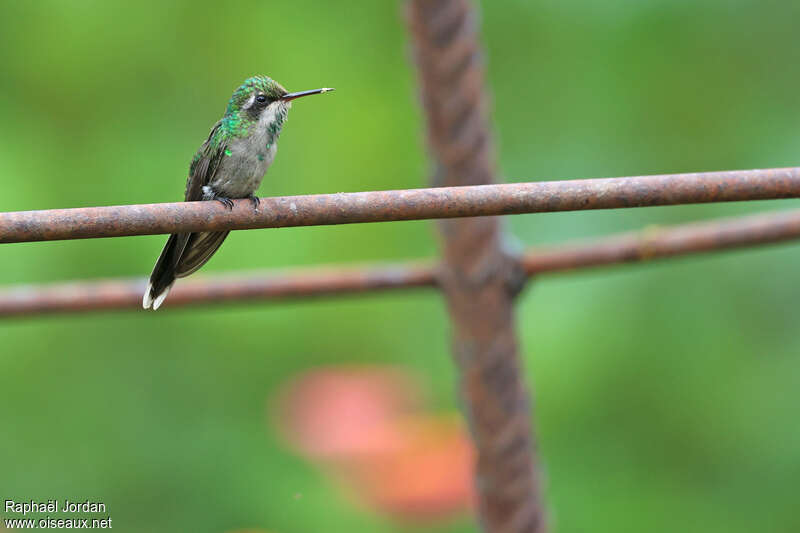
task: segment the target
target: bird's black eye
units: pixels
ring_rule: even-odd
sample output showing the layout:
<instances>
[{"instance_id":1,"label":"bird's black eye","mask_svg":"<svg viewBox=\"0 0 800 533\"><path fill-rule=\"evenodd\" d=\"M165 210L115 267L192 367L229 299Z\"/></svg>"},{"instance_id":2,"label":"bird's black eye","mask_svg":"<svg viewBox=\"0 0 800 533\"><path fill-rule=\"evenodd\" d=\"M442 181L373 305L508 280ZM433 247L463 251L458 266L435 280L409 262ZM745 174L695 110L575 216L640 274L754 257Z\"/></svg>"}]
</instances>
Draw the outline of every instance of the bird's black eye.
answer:
<instances>
[{"instance_id":1,"label":"bird's black eye","mask_svg":"<svg viewBox=\"0 0 800 533\"><path fill-rule=\"evenodd\" d=\"M263 94L259 94L258 96L257 94L256 101L259 103L264 103L267 101L267 97Z\"/></svg>"}]
</instances>

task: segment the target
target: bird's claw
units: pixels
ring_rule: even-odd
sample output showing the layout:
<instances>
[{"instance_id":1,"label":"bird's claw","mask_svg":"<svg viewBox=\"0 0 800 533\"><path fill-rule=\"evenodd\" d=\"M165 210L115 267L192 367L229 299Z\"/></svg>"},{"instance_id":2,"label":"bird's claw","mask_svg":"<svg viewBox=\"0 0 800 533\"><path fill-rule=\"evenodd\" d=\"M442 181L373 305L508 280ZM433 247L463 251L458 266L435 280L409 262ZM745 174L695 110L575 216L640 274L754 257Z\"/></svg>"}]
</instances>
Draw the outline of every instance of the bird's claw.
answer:
<instances>
[{"instance_id":1,"label":"bird's claw","mask_svg":"<svg viewBox=\"0 0 800 533\"><path fill-rule=\"evenodd\" d=\"M230 210L232 210L234 206L234 205L233 201L229 198L218 196L214 198L215 200L220 202L226 207Z\"/></svg>"},{"instance_id":2,"label":"bird's claw","mask_svg":"<svg viewBox=\"0 0 800 533\"><path fill-rule=\"evenodd\" d=\"M252 194L248 196L248 197L253 204L254 210L258 210L260 203L260 198L253 194Z\"/></svg>"}]
</instances>

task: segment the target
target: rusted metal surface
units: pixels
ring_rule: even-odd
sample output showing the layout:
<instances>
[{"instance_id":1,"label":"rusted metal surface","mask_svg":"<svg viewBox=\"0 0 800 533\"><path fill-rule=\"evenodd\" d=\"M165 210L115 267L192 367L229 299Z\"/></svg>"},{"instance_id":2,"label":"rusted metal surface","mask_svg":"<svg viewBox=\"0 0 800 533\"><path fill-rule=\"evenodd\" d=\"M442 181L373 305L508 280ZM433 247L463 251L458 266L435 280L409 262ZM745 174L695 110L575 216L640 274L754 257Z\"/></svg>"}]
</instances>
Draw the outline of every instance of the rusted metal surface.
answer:
<instances>
[{"instance_id":1,"label":"rusted metal surface","mask_svg":"<svg viewBox=\"0 0 800 533\"><path fill-rule=\"evenodd\" d=\"M475 479L479 524L489 533L538 533L546 530L539 486L531 424L531 411L523 377L515 328L514 299L520 286L519 265L501 249L502 233L497 217L441 221L439 228L444 256L438 278L451 314L453 353L459 370L461 394L477 453ZM488 124L483 69L473 7L468 0L411 0L407 3L409 24L421 91L420 95L427 119L428 141L434 168L432 183L441 187L478 186L437 190L450 198L441 214L456 215L460 201L478 191L482 198L473 198L472 208L487 209L483 214L509 214L526 203L524 210L564 206L563 198L546 194L547 185L479 185L495 183L491 137ZM505 199L495 205L499 195Z\"/></svg>"},{"instance_id":2,"label":"rusted metal surface","mask_svg":"<svg viewBox=\"0 0 800 533\"><path fill-rule=\"evenodd\" d=\"M237 200L232 211L215 201L112 206L0 213L0 243L110 237L198 231L209 231L465 217L580 210L618 208L800 197L800 168L758 170L526 183L456 186L462 182L443 177L437 182L447 186L438 188L262 198L258 212L249 200ZM470 133L464 143L473 147L469 150L448 150L447 161L467 185L480 182L486 171L470 170L470 160L488 158L488 139L466 127L477 119L468 118L459 131ZM474 222L479 226L495 224L491 222ZM443 132L439 137L451 134Z\"/></svg>"},{"instance_id":3,"label":"rusted metal surface","mask_svg":"<svg viewBox=\"0 0 800 533\"><path fill-rule=\"evenodd\" d=\"M527 275L555 272L561 272L624 263L642 262L669 257L790 241L800 238L800 209L781 212L752 215L709 222L692 223L673 227L651 227L644 230L597 239L590 242L568 244L530 251L522 257L523 268Z\"/></svg>"},{"instance_id":4,"label":"rusted metal surface","mask_svg":"<svg viewBox=\"0 0 800 533\"><path fill-rule=\"evenodd\" d=\"M199 277L182 280L171 290L169 305L164 309L211 303L273 300L364 292L435 285L435 271L429 263L403 263L350 268L337 267L261 272L223 276ZM44 285L27 285L0 289L0 316L22 316L46 313L75 312L119 309L140 310L142 293L148 280L142 278L63 283Z\"/></svg>"},{"instance_id":5,"label":"rusted metal surface","mask_svg":"<svg viewBox=\"0 0 800 533\"><path fill-rule=\"evenodd\" d=\"M800 238L800 209L670 227L653 227L642 231L606 237L587 242L579 242L533 249L521 256L521 263L527 275L567 272L617 264L643 262L671 257L790 241ZM176 307L232 302L277 300L363 293L396 289L438 286L437 269L433 262L410 262L405 263L256 272L235 275L196 277L183 280L173 288L167 310ZM14 286L0 289L0 317L106 310L141 310L141 295L147 279L129 279Z\"/></svg>"}]
</instances>

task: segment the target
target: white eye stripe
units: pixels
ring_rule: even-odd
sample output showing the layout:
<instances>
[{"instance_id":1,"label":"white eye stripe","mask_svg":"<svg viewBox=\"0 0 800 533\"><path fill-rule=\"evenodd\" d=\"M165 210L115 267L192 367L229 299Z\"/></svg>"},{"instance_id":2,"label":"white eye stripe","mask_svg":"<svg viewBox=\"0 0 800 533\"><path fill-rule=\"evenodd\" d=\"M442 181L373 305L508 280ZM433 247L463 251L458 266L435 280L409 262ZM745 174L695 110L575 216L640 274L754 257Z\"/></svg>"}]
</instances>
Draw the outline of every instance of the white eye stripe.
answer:
<instances>
[{"instance_id":1,"label":"white eye stripe","mask_svg":"<svg viewBox=\"0 0 800 533\"><path fill-rule=\"evenodd\" d=\"M255 94L251 95L246 103L243 107L244 111L250 109L253 105L255 101Z\"/></svg>"}]
</instances>

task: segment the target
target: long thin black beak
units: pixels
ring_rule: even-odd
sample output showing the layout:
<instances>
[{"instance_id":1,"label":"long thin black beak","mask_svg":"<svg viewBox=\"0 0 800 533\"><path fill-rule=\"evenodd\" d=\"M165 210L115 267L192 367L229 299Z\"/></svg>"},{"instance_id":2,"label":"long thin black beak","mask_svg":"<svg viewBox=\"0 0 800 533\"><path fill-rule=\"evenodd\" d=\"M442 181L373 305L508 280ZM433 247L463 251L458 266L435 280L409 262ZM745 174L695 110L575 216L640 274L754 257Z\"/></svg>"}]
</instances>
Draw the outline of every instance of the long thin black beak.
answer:
<instances>
[{"instance_id":1,"label":"long thin black beak","mask_svg":"<svg viewBox=\"0 0 800 533\"><path fill-rule=\"evenodd\" d=\"M302 97L310 95L318 94L322 94L328 92L334 91L334 88L321 88L319 89L309 90L285 94L281 99L286 102Z\"/></svg>"}]
</instances>

